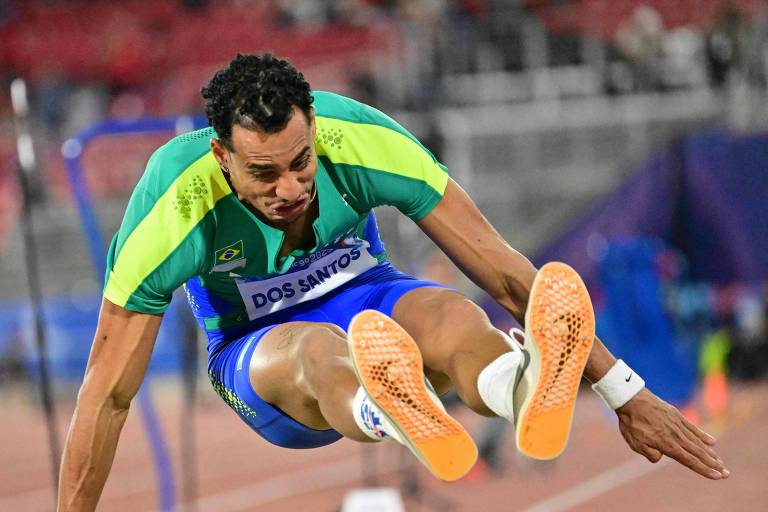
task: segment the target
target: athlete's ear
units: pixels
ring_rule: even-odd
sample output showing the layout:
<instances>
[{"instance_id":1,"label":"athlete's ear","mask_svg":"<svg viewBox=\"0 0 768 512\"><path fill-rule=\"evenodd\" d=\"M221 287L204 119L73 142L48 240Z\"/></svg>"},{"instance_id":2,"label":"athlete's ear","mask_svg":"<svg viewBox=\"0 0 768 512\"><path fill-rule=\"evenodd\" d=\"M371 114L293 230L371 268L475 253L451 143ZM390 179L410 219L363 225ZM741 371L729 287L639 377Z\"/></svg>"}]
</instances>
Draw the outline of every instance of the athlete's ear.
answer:
<instances>
[{"instance_id":1,"label":"athlete's ear","mask_svg":"<svg viewBox=\"0 0 768 512\"><path fill-rule=\"evenodd\" d=\"M211 150L213 154L219 165L224 172L229 172L229 163L227 160L227 151L223 143L218 139L212 136L210 143Z\"/></svg>"}]
</instances>

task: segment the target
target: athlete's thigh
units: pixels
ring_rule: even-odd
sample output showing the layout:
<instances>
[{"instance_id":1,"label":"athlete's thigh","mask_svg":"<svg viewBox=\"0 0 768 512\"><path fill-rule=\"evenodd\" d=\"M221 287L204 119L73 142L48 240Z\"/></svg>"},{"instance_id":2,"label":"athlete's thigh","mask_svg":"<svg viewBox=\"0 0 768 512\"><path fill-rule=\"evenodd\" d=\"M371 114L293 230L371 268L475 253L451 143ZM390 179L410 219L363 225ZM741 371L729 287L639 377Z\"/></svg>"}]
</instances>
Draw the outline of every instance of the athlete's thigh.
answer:
<instances>
[{"instance_id":1,"label":"athlete's thigh","mask_svg":"<svg viewBox=\"0 0 768 512\"><path fill-rule=\"evenodd\" d=\"M257 433L273 444L291 448L309 448L327 445L341 438L341 434L331 429L318 410L315 402L305 396L302 392L295 375L289 375L290 369L294 364L293 356L281 353L294 344L291 340L285 340L285 348L277 350L280 345L280 338L271 333L282 326L289 327L290 323L263 326L249 334L229 343L209 360L209 376L214 389L235 412ZM296 398L294 401L281 401L277 391L282 391L283 396ZM251 362L258 363L255 372L251 371Z\"/></svg>"},{"instance_id":2,"label":"athlete's thigh","mask_svg":"<svg viewBox=\"0 0 768 512\"><path fill-rule=\"evenodd\" d=\"M252 388L263 400L279 408L301 423L318 428L326 428L318 407L314 404L303 382L304 366L310 358L321 358L346 357L348 352L344 338L345 334L338 326L324 322L302 321L293 321L277 325L264 334L250 356L249 375Z\"/></svg>"},{"instance_id":3,"label":"athlete's thigh","mask_svg":"<svg viewBox=\"0 0 768 512\"><path fill-rule=\"evenodd\" d=\"M422 287L410 291L402 296L396 303L391 316L410 333L419 346L427 368L441 373L445 370L451 356L457 351L477 350L472 345L473 334L483 332L493 328L485 312L464 295L454 290L440 287Z\"/></svg>"}]
</instances>

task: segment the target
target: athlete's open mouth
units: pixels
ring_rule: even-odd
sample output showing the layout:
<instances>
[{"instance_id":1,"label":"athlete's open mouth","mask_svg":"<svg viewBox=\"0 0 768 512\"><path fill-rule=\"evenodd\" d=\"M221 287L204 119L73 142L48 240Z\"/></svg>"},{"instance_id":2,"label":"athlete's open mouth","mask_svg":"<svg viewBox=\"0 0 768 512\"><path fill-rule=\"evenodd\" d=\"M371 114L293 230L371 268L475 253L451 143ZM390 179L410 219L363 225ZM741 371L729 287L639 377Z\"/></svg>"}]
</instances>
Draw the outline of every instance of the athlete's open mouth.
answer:
<instances>
[{"instance_id":1,"label":"athlete's open mouth","mask_svg":"<svg viewBox=\"0 0 768 512\"><path fill-rule=\"evenodd\" d=\"M290 216L300 211L304 208L308 201L307 196L299 201L285 205L275 206L270 207L271 212L280 217L285 217Z\"/></svg>"}]
</instances>

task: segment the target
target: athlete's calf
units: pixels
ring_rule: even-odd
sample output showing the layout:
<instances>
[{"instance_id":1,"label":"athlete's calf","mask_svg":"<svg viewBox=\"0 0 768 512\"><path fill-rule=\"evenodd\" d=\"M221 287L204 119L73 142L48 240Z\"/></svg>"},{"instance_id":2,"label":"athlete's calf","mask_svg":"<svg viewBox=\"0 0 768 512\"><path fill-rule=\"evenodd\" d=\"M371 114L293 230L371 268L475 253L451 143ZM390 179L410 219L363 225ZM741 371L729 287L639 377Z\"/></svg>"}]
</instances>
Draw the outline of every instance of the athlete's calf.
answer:
<instances>
[{"instance_id":1,"label":"athlete's calf","mask_svg":"<svg viewBox=\"0 0 768 512\"><path fill-rule=\"evenodd\" d=\"M484 311L478 306L458 292L443 288L427 287L414 290L403 296L395 306L392 317L413 336L420 348L427 368L445 375L464 403L477 413L487 416L494 415L479 394L477 380L480 372L501 355L512 350L507 336L492 325Z\"/></svg>"}]
</instances>

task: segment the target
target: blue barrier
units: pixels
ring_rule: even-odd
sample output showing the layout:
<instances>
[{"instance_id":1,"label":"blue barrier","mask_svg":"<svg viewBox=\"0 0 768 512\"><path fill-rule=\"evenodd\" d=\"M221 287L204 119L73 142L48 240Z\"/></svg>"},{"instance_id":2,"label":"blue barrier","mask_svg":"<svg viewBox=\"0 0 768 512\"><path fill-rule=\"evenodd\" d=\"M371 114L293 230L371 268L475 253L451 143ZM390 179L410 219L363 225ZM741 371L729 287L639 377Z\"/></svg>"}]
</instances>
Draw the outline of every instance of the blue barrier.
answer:
<instances>
[{"instance_id":1,"label":"blue barrier","mask_svg":"<svg viewBox=\"0 0 768 512\"><path fill-rule=\"evenodd\" d=\"M658 276L657 263L658 254L665 248L659 240L635 238L611 242L600 266L600 275L604 298L604 307L600 313L598 334L617 358L622 358L644 378L649 389L664 399L678 406L685 406L693 397L697 377L696 364L698 353L698 340L681 340L675 331L672 319L664 306L662 284Z\"/></svg>"},{"instance_id":2,"label":"blue barrier","mask_svg":"<svg viewBox=\"0 0 768 512\"><path fill-rule=\"evenodd\" d=\"M200 117L179 117L127 120L109 120L97 123L81 131L63 144L62 151L68 178L78 210L93 265L99 279L102 283L106 266L106 251L107 243L100 228L91 196L84 178L81 159L86 146L96 138L157 133L180 133L204 126L206 121ZM175 503L173 475L170 459L146 384L141 387L138 397L144 425L151 446L158 478L160 502L160 511L173 511Z\"/></svg>"},{"instance_id":3,"label":"blue barrier","mask_svg":"<svg viewBox=\"0 0 768 512\"><path fill-rule=\"evenodd\" d=\"M90 342L96 329L98 312L101 302L101 294L84 294L75 296L47 296L43 304L46 315L45 326L48 338L47 351L48 369L53 380L60 381L82 381L90 349ZM7 355L20 362L30 378L39 378L39 369L34 344L32 312L28 302L22 301L0 302L0 357ZM163 320L147 371L148 375L176 374L182 371L182 355L177 336L184 328L183 310L186 306L180 301L173 301Z\"/></svg>"}]
</instances>

